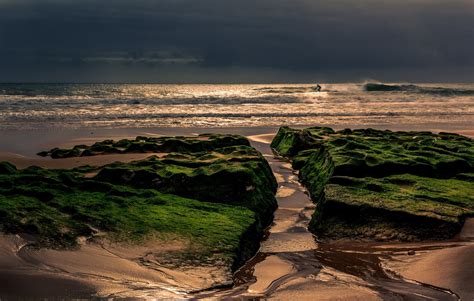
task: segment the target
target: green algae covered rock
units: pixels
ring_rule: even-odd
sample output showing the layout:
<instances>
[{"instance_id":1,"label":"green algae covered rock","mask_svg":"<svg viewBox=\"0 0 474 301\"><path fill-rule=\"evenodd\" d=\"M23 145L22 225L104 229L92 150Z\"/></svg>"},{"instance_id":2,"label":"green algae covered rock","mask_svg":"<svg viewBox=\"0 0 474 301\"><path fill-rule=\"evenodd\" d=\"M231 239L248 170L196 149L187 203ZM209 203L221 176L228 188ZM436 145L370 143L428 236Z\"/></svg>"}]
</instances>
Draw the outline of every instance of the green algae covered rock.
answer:
<instances>
[{"instance_id":1,"label":"green algae covered rock","mask_svg":"<svg viewBox=\"0 0 474 301\"><path fill-rule=\"evenodd\" d=\"M203 134L195 137L151 137L137 136L134 140L124 139L117 141L108 139L103 141L97 142L90 146L84 145L77 145L70 149L66 149L54 148L48 151L40 151L37 155L45 157L50 156L55 159L85 156L89 156L111 154L140 153L160 153L175 152L186 153L210 151L216 148L220 148L229 146L240 145L250 146L249 141L244 137L237 135Z\"/></svg>"},{"instance_id":2,"label":"green algae covered rock","mask_svg":"<svg viewBox=\"0 0 474 301\"><path fill-rule=\"evenodd\" d=\"M317 206L309 228L321 238L334 238L393 240L445 239L454 236L460 229L466 217L474 215L474 189L472 173L474 172L474 140L457 134L443 133L435 134L428 132L397 132L369 129L333 131L332 129L315 127L302 130L297 130L284 127L280 129L271 146L281 154L292 159L293 167L299 171L300 181L306 186Z\"/></svg>"},{"instance_id":3,"label":"green algae covered rock","mask_svg":"<svg viewBox=\"0 0 474 301\"><path fill-rule=\"evenodd\" d=\"M152 156L146 159L127 163L118 162L99 167L85 166L73 169L52 170L35 167L19 170L9 163L0 163L0 231L7 233L29 233L37 238L39 246L54 247L67 247L76 245L77 237L93 238L98 232L105 233L108 239L119 241L140 241L149 237L176 238L188 241L202 252L216 254L231 262L235 269L256 251L264 229L270 224L277 205L274 195L277 187L276 181L266 160L242 136L207 135L196 138L169 138L165 139L140 137L133 141L123 140L116 142L109 140L89 146L78 146L72 149L90 150L94 154L105 152L114 144L127 148L136 144L165 145L168 153L164 156Z\"/></svg>"},{"instance_id":4,"label":"green algae covered rock","mask_svg":"<svg viewBox=\"0 0 474 301\"><path fill-rule=\"evenodd\" d=\"M189 154L171 153L162 158L152 157L144 160L127 163L118 162L102 167L94 179L101 182L107 182L117 185L129 185L134 187L154 189L166 193L192 198L198 200L246 207L257 213L257 219L263 228L271 222L276 205L274 194L276 190L276 182L268 164L261 154L251 147L247 146L231 146L233 147L218 148L211 152L202 152Z\"/></svg>"}]
</instances>

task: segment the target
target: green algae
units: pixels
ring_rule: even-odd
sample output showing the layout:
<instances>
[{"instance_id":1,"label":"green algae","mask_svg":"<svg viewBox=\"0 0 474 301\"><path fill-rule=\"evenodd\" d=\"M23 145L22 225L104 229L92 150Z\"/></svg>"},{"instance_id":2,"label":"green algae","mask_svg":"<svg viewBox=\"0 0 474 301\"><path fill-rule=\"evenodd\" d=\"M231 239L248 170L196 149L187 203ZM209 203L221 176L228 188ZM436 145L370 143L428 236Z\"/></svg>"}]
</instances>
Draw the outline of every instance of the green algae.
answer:
<instances>
[{"instance_id":1,"label":"green algae","mask_svg":"<svg viewBox=\"0 0 474 301\"><path fill-rule=\"evenodd\" d=\"M112 154L141 153L175 152L184 153L211 151L216 148L221 148L229 146L239 145L250 146L248 140L244 137L237 135L202 134L194 137L150 137L138 136L134 139L124 139L117 141L109 139L103 141L97 142L92 145L77 145L70 149L66 149L54 148L48 151L42 151L37 154L40 156L49 156L55 159L63 158Z\"/></svg>"},{"instance_id":2,"label":"green algae","mask_svg":"<svg viewBox=\"0 0 474 301\"><path fill-rule=\"evenodd\" d=\"M347 130L336 132L316 141L324 144L336 165L335 170L335 175L370 176L383 176L406 173L428 176L447 178L460 173L472 170L474 163L474 149L472 139L454 134L435 134L428 132L403 132L381 131L370 129L364 130ZM313 137L327 135L327 131L309 127L308 131Z\"/></svg>"},{"instance_id":3,"label":"green algae","mask_svg":"<svg viewBox=\"0 0 474 301\"><path fill-rule=\"evenodd\" d=\"M312 128L298 130L282 127L271 145L275 150L292 159L293 167L299 171L300 180L308 189L317 206L309 228L321 238L364 238L388 240L443 239L454 236L460 229L466 216L474 216L474 198L472 181L474 168L474 143L472 139L451 133L403 132L382 131L371 129L333 131L327 128Z\"/></svg>"},{"instance_id":4,"label":"green algae","mask_svg":"<svg viewBox=\"0 0 474 301\"><path fill-rule=\"evenodd\" d=\"M76 246L78 237L93 237L103 232L109 240L139 242L149 237L178 238L189 242L202 253L210 252L232 259L234 269L255 253L264 230L270 223L277 205L275 195L277 184L269 165L262 155L249 145L249 141L239 135L208 135L195 138L156 138L138 137L134 140L106 141L90 146L76 146L81 152L90 151L92 155L101 155L112 145L128 148L132 145L143 144L166 145L167 154L161 157L153 156L146 159L126 163L118 162L98 167L84 166L72 169L52 170L35 167L19 170L9 163L0 163L0 231L7 233L27 233L35 236L40 247L62 248Z\"/></svg>"},{"instance_id":5,"label":"green algae","mask_svg":"<svg viewBox=\"0 0 474 301\"><path fill-rule=\"evenodd\" d=\"M205 248L216 248L221 252L235 251L239 244L240 235L255 221L255 215L251 210L241 207L203 202L149 190L131 189L123 190L111 184L109 191L83 191L78 187L66 189L49 185L42 185L42 180L25 185L17 185L25 174L9 179L15 183L15 189L1 189L0 194L0 214L2 222L2 231L8 233L28 233L37 236L40 246L59 247L75 246L77 236L92 236L99 229L108 233L108 238L119 241L144 239L148 235L158 232L166 238L167 234L188 239ZM4 179L0 177L2 185Z\"/></svg>"},{"instance_id":6,"label":"green algae","mask_svg":"<svg viewBox=\"0 0 474 301\"><path fill-rule=\"evenodd\" d=\"M156 189L162 192L209 202L222 203L250 208L258 214L258 222L263 227L271 222L273 212L276 208L276 202L274 196L276 189L276 183L266 160L253 148L246 146L219 148L212 152L205 152L183 155L172 153L162 158L153 157L143 160L130 163L115 163L102 167L94 179L119 185L130 185L135 187Z\"/></svg>"}]
</instances>

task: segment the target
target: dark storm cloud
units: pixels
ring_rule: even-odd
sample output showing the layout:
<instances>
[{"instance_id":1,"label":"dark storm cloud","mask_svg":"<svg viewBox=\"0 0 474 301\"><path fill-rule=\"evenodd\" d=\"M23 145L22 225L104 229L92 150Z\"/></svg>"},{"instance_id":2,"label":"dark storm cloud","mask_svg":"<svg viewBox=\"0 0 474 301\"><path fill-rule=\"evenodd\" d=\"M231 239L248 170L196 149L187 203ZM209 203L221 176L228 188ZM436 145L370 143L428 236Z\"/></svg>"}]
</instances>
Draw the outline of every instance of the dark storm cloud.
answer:
<instances>
[{"instance_id":1,"label":"dark storm cloud","mask_svg":"<svg viewBox=\"0 0 474 301\"><path fill-rule=\"evenodd\" d=\"M474 4L472 0L437 1L433 0L384 1L376 0L324 0L246 0L234 1L212 0L103 0L99 1L47 0L0 0L0 81L7 81L215 81L295 81L316 78L327 80L357 80L372 77L390 80L474 80Z\"/></svg>"}]
</instances>

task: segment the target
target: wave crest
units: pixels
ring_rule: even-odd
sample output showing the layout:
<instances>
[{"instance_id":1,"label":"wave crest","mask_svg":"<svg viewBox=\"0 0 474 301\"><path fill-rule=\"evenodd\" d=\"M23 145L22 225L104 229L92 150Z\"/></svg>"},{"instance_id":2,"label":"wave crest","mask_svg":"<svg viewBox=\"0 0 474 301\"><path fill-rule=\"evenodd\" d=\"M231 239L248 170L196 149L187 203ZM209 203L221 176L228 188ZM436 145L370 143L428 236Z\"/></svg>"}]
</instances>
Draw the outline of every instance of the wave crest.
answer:
<instances>
[{"instance_id":1,"label":"wave crest","mask_svg":"<svg viewBox=\"0 0 474 301\"><path fill-rule=\"evenodd\" d=\"M364 85L364 90L370 92L407 92L425 94L430 94L444 96L453 96L474 95L474 90L466 89L455 88L435 87L423 87L411 84L394 85L390 84L376 83L368 83Z\"/></svg>"}]
</instances>

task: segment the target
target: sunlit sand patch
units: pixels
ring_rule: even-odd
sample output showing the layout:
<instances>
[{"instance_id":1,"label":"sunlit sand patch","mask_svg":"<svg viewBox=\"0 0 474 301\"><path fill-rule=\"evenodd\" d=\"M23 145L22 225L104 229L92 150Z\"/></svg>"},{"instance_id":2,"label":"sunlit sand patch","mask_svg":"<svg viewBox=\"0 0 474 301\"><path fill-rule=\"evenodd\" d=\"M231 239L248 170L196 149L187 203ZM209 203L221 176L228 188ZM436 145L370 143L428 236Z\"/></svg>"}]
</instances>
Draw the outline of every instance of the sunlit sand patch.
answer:
<instances>
[{"instance_id":1,"label":"sunlit sand patch","mask_svg":"<svg viewBox=\"0 0 474 301\"><path fill-rule=\"evenodd\" d=\"M361 280L355 277L345 274L339 273L336 277L324 269L315 276L311 275L307 277L298 277L287 282L277 288L270 298L270 300L325 300L329 301L340 300L358 300L362 301L383 300L376 292L365 287L366 284Z\"/></svg>"},{"instance_id":2,"label":"sunlit sand patch","mask_svg":"<svg viewBox=\"0 0 474 301\"><path fill-rule=\"evenodd\" d=\"M295 226L297 222L300 217L300 213L298 210L280 209L275 212L274 221L274 223L270 229L270 232L273 233L284 232Z\"/></svg>"},{"instance_id":3,"label":"sunlit sand patch","mask_svg":"<svg viewBox=\"0 0 474 301\"><path fill-rule=\"evenodd\" d=\"M248 136L247 138L252 141L263 143L270 144L272 140L275 135L276 134L271 133L269 134L264 134Z\"/></svg>"},{"instance_id":4,"label":"sunlit sand patch","mask_svg":"<svg viewBox=\"0 0 474 301\"><path fill-rule=\"evenodd\" d=\"M308 224L310 222L312 215L314 211L314 207L306 208L299 210L293 208L285 209L279 209L275 215L275 222L274 226L270 229L270 233L283 232L307 232ZM291 212L291 215L283 216L280 220L280 215L278 211L286 212L285 211Z\"/></svg>"},{"instance_id":5,"label":"sunlit sand patch","mask_svg":"<svg viewBox=\"0 0 474 301\"><path fill-rule=\"evenodd\" d=\"M269 238L269 239L263 242L261 248L261 252L273 253L288 252L298 252L312 250L317 248L314 236L309 232L281 232L277 233L272 233Z\"/></svg>"},{"instance_id":6,"label":"sunlit sand patch","mask_svg":"<svg viewBox=\"0 0 474 301\"><path fill-rule=\"evenodd\" d=\"M266 256L265 260L259 263L255 267L254 275L258 281L249 286L248 291L250 293L259 295L263 294L270 289L271 286L279 279L296 271L295 267L290 262L283 259L275 255L271 255L267 257Z\"/></svg>"},{"instance_id":7,"label":"sunlit sand patch","mask_svg":"<svg viewBox=\"0 0 474 301\"><path fill-rule=\"evenodd\" d=\"M288 197L294 194L296 191L295 189L286 187L280 187L277 192L277 195L275 195L279 198L283 198Z\"/></svg>"},{"instance_id":8,"label":"sunlit sand patch","mask_svg":"<svg viewBox=\"0 0 474 301\"><path fill-rule=\"evenodd\" d=\"M288 177L288 182L297 184L299 185L298 177L295 175L293 174Z\"/></svg>"},{"instance_id":9,"label":"sunlit sand patch","mask_svg":"<svg viewBox=\"0 0 474 301\"><path fill-rule=\"evenodd\" d=\"M278 173L274 173L274 175L276 179L279 184L286 182L286 181L283 175Z\"/></svg>"},{"instance_id":10,"label":"sunlit sand patch","mask_svg":"<svg viewBox=\"0 0 474 301\"><path fill-rule=\"evenodd\" d=\"M314 275L310 276L312 279L324 282L329 282L334 281L342 283L349 283L362 285L366 285L368 283L362 279L356 276L345 273L330 267L324 266L323 267L317 275Z\"/></svg>"},{"instance_id":11,"label":"sunlit sand patch","mask_svg":"<svg viewBox=\"0 0 474 301\"><path fill-rule=\"evenodd\" d=\"M293 170L292 167L291 163L287 162L283 163L279 166L282 166L279 168L283 169L290 170L292 171Z\"/></svg>"},{"instance_id":12,"label":"sunlit sand patch","mask_svg":"<svg viewBox=\"0 0 474 301\"><path fill-rule=\"evenodd\" d=\"M287 197L283 197L278 199L279 204L279 208L284 208L289 209L291 208L300 210L307 207L311 207L313 204L308 197L303 191L298 190L294 190L294 191L291 195Z\"/></svg>"}]
</instances>

